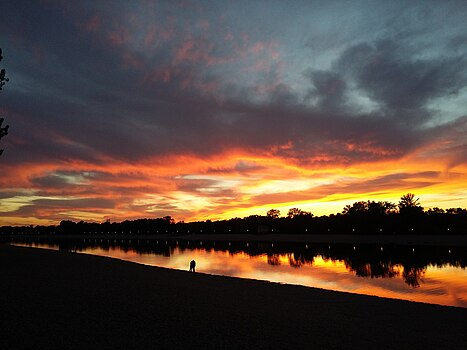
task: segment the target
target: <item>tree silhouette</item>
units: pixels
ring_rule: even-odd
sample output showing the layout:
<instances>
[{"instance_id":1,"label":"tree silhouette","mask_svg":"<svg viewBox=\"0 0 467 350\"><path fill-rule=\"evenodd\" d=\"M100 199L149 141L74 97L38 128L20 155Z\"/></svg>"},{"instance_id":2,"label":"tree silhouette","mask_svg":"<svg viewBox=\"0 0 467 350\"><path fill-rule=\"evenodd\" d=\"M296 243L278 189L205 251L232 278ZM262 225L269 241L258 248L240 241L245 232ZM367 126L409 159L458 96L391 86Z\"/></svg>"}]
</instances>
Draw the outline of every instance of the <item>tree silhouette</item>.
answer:
<instances>
[{"instance_id":1,"label":"tree silhouette","mask_svg":"<svg viewBox=\"0 0 467 350\"><path fill-rule=\"evenodd\" d=\"M170 216L163 216L165 217L161 218L171 225L175 224L175 219L174 219Z\"/></svg>"},{"instance_id":2,"label":"tree silhouette","mask_svg":"<svg viewBox=\"0 0 467 350\"><path fill-rule=\"evenodd\" d=\"M366 213L368 209L367 202L361 201L360 201L352 204L352 206L348 205L345 206L342 213L345 215L353 215L364 214Z\"/></svg>"},{"instance_id":3,"label":"tree silhouette","mask_svg":"<svg viewBox=\"0 0 467 350\"><path fill-rule=\"evenodd\" d=\"M346 205L343 209L343 214L352 216L359 215L381 216L389 214L395 212L396 206L394 203L386 201L381 201L377 202L373 201L360 201L354 203L351 205Z\"/></svg>"},{"instance_id":4,"label":"tree silhouette","mask_svg":"<svg viewBox=\"0 0 467 350\"><path fill-rule=\"evenodd\" d=\"M411 207L415 207L420 205L419 202L419 198L415 199L415 195L411 193L409 193L407 194L402 196L399 203L399 208Z\"/></svg>"},{"instance_id":5,"label":"tree silhouette","mask_svg":"<svg viewBox=\"0 0 467 350\"><path fill-rule=\"evenodd\" d=\"M5 84L5 83L9 81L9 79L5 77L6 73L5 69L1 69L0 72L0 90L2 90L2 89ZM0 47L0 62L3 58L2 53L2 49Z\"/></svg>"},{"instance_id":6,"label":"tree silhouette","mask_svg":"<svg viewBox=\"0 0 467 350\"><path fill-rule=\"evenodd\" d=\"M293 218L301 215L301 210L298 208L290 208L287 214L287 217L291 219Z\"/></svg>"},{"instance_id":7,"label":"tree silhouette","mask_svg":"<svg viewBox=\"0 0 467 350\"><path fill-rule=\"evenodd\" d=\"M288 210L287 218L291 219L296 218L302 216L310 216L308 217L314 216L309 212L307 212L302 210L298 208L292 208Z\"/></svg>"},{"instance_id":8,"label":"tree silhouette","mask_svg":"<svg viewBox=\"0 0 467 350\"><path fill-rule=\"evenodd\" d=\"M8 134L8 131L9 125L4 126L3 128L2 124L3 125L4 118L0 118L0 139L1 139ZM9 80L5 75L6 75L6 73L5 69L1 69L0 72L0 89L1 91L6 82L10 81ZM3 58L2 53L2 49L0 47L0 62ZM3 152L3 149L0 149L0 156Z\"/></svg>"},{"instance_id":9,"label":"tree silhouette","mask_svg":"<svg viewBox=\"0 0 467 350\"><path fill-rule=\"evenodd\" d=\"M371 215L376 216L380 216L389 214L393 212L394 212L397 207L394 203L386 201L380 201L376 202L372 201L368 201L368 213Z\"/></svg>"},{"instance_id":10,"label":"tree silhouette","mask_svg":"<svg viewBox=\"0 0 467 350\"><path fill-rule=\"evenodd\" d=\"M425 212L429 215L435 215L444 214L445 212L445 210L441 208L435 207L434 208L430 208Z\"/></svg>"},{"instance_id":11,"label":"tree silhouette","mask_svg":"<svg viewBox=\"0 0 467 350\"><path fill-rule=\"evenodd\" d=\"M2 126L4 119L5 118L0 118L0 139L7 135L8 133L9 124L4 127ZM0 149L0 156L3 153L3 149Z\"/></svg>"},{"instance_id":12,"label":"tree silhouette","mask_svg":"<svg viewBox=\"0 0 467 350\"><path fill-rule=\"evenodd\" d=\"M401 214L410 215L415 215L423 213L423 209L420 204L419 202L419 198L415 198L415 194L409 193L407 194L402 196L399 202L398 207L399 207L399 211Z\"/></svg>"},{"instance_id":13,"label":"tree silhouette","mask_svg":"<svg viewBox=\"0 0 467 350\"><path fill-rule=\"evenodd\" d=\"M462 214L467 214L467 209L461 208L448 208L446 211L446 213L452 215L457 214L461 215Z\"/></svg>"},{"instance_id":14,"label":"tree silhouette","mask_svg":"<svg viewBox=\"0 0 467 350\"><path fill-rule=\"evenodd\" d=\"M276 209L270 209L269 211L268 209L266 216L267 214L267 217L274 219L278 219L280 216L280 210Z\"/></svg>"}]
</instances>

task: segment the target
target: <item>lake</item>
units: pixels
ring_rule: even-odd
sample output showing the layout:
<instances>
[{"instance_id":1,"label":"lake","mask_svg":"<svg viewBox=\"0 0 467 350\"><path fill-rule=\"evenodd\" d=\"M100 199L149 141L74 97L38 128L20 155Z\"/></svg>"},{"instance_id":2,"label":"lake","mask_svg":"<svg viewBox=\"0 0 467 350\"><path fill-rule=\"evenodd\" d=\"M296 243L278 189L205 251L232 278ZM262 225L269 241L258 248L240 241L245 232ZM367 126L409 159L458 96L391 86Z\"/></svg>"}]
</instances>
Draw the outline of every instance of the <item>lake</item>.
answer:
<instances>
[{"instance_id":1,"label":"lake","mask_svg":"<svg viewBox=\"0 0 467 350\"><path fill-rule=\"evenodd\" d=\"M75 239L20 238L11 240L10 244L61 250L116 258L142 264L182 270L188 270L190 260L195 259L197 272L218 275L264 280L281 283L301 285L339 291L370 295L452 306L467 307L467 280L466 263L467 251L466 247L353 244L328 244L261 242L215 241L164 239L121 239L85 238Z\"/></svg>"}]
</instances>

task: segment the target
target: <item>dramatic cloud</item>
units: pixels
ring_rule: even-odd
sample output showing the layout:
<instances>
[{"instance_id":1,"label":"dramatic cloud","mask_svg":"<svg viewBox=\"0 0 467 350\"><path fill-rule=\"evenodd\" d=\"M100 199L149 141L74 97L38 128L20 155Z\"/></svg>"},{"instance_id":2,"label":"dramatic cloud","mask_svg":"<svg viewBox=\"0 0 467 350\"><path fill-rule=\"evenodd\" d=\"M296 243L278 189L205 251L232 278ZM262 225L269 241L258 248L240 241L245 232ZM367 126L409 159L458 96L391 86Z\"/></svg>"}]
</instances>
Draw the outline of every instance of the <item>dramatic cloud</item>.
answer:
<instances>
[{"instance_id":1,"label":"dramatic cloud","mask_svg":"<svg viewBox=\"0 0 467 350\"><path fill-rule=\"evenodd\" d=\"M345 2L300 2L292 6L277 2L113 1L52 1L9 1L1 7L6 15L0 24L0 44L5 55L2 63L11 79L0 94L0 111L10 125L10 134L2 140L1 214L7 223L57 221L62 218L119 219L168 214L182 220L260 213L267 207L309 206L323 213L332 212L342 201L386 194L394 200L406 191L423 193L431 205L466 206L467 194L461 180L467 169L467 103L466 20L467 8L462 1L439 2L369 1Z\"/></svg>"}]
</instances>

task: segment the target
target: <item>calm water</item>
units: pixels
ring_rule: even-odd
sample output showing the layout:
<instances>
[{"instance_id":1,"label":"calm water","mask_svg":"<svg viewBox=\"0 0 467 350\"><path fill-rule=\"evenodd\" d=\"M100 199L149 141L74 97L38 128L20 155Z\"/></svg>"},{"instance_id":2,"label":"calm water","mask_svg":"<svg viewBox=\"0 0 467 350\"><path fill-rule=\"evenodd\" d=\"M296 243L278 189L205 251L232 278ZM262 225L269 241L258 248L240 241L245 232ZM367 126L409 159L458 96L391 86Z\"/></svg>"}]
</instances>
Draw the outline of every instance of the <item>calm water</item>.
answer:
<instances>
[{"instance_id":1,"label":"calm water","mask_svg":"<svg viewBox=\"0 0 467 350\"><path fill-rule=\"evenodd\" d=\"M196 260L198 272L264 280L290 284L296 284L327 289L438 304L467 307L467 276L466 265L467 249L451 247L422 247L366 245L340 245L301 243L290 244L284 243L190 241L165 240L83 239L71 239L51 240L34 238L10 241L14 244L70 251L116 258L143 264L183 270L188 270L190 260Z\"/></svg>"}]
</instances>

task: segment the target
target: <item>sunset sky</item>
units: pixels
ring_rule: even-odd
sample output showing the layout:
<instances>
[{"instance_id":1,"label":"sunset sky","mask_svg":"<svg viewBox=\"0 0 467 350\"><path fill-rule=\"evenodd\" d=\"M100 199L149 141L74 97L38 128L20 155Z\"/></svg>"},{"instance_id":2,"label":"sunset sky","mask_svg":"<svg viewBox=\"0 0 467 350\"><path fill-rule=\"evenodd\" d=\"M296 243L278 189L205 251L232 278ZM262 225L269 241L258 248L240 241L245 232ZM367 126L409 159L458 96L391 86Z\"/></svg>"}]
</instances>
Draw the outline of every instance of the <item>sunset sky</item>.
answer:
<instances>
[{"instance_id":1,"label":"sunset sky","mask_svg":"<svg viewBox=\"0 0 467 350\"><path fill-rule=\"evenodd\" d=\"M0 42L4 58L0 64L11 78L0 93L0 113L10 126L10 134L0 141L4 153L0 158L0 225L56 224L62 220L113 221L167 216L186 221L265 215L268 209L277 208L285 215L291 206L320 215L341 212L344 206L359 200L389 200L397 203L402 194L415 193L424 207L467 207L467 3L463 1L105 1L6 0L1 3Z\"/></svg>"}]
</instances>

